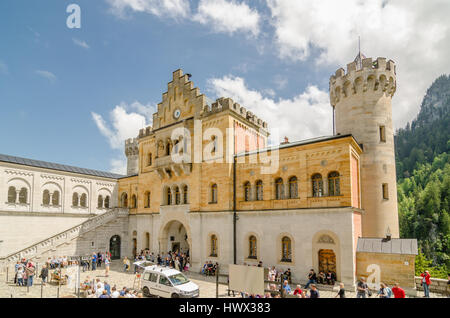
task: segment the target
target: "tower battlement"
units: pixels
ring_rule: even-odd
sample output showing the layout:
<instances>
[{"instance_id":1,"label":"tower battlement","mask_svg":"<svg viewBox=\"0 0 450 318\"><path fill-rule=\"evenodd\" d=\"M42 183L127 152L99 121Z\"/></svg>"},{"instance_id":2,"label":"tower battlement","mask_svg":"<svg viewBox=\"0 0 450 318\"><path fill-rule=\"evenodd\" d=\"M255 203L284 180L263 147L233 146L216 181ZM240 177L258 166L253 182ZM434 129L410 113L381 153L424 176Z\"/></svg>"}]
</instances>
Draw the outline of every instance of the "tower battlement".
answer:
<instances>
[{"instance_id":1,"label":"tower battlement","mask_svg":"<svg viewBox=\"0 0 450 318\"><path fill-rule=\"evenodd\" d=\"M248 111L245 107L241 107L240 104L236 103L230 98L222 98L217 99L211 106L206 105L203 110L202 114L207 116L214 113L218 113L228 109L238 114L238 116L242 118L246 121L250 122L265 131L267 131L268 127L267 122L266 122L259 118L250 111Z\"/></svg>"},{"instance_id":2,"label":"tower battlement","mask_svg":"<svg viewBox=\"0 0 450 318\"><path fill-rule=\"evenodd\" d=\"M386 62L386 58L379 57L374 61L370 58L364 58L359 65L358 61L347 64L347 72L342 68L338 69L335 74L330 77L330 101L333 108L343 98L351 97L353 95L369 91L374 92L378 92L381 94L386 94L392 97L396 90L396 64L391 60Z\"/></svg>"},{"instance_id":3,"label":"tower battlement","mask_svg":"<svg viewBox=\"0 0 450 318\"><path fill-rule=\"evenodd\" d=\"M125 153L127 157L130 156L137 155L139 154L138 139L136 138L130 138L125 141Z\"/></svg>"}]
</instances>

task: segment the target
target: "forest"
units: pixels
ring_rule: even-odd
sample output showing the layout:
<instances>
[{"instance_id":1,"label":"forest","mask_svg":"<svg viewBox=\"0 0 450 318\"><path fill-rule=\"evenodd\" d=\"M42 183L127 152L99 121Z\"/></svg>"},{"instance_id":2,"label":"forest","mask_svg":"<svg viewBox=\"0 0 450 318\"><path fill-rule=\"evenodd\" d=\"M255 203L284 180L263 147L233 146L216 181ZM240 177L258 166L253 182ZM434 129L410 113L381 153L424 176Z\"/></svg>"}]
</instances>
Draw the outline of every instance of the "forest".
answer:
<instances>
[{"instance_id":1,"label":"forest","mask_svg":"<svg viewBox=\"0 0 450 318\"><path fill-rule=\"evenodd\" d=\"M398 130L395 135L399 217L400 227L400 237L405 238L417 238L420 252L416 260L416 275L426 268L434 277L445 278L450 271L450 201L449 197L450 187L450 111L450 75L443 75L436 79L427 91L416 119L403 128Z\"/></svg>"}]
</instances>

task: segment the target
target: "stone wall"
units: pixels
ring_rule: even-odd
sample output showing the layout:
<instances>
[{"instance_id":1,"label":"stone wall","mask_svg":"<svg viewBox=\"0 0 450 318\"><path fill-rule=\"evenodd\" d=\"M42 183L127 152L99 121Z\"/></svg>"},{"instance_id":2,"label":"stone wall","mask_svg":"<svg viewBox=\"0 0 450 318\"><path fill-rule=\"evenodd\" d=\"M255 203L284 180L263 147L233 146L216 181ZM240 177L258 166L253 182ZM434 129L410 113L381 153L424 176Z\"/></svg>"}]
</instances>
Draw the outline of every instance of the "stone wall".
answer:
<instances>
[{"instance_id":1,"label":"stone wall","mask_svg":"<svg viewBox=\"0 0 450 318\"><path fill-rule=\"evenodd\" d=\"M447 296L450 295L450 285L449 285L447 280L443 279L431 278L430 291L430 292L435 293L447 295ZM417 290L422 291L423 291L423 287L421 286L421 282L422 278L419 276L420 277L415 277L415 283Z\"/></svg>"}]
</instances>

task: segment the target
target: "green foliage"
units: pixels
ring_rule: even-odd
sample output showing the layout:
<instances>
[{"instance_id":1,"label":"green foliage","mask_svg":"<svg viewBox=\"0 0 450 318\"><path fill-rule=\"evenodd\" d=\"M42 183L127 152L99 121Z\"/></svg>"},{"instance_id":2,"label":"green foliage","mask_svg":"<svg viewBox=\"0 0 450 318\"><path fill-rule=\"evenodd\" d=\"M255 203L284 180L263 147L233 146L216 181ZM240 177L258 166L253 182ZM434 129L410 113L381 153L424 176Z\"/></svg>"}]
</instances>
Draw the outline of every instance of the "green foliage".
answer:
<instances>
[{"instance_id":1,"label":"green foliage","mask_svg":"<svg viewBox=\"0 0 450 318\"><path fill-rule=\"evenodd\" d=\"M416 274L420 274L423 270L428 269L433 277L446 278L450 270L450 165L449 161L450 145L450 76L442 75L432 84L423 100L420 111L416 119L404 128L399 130L395 136L398 186L398 198L400 233L402 238L417 238L419 245L420 253L416 260Z\"/></svg>"}]
</instances>

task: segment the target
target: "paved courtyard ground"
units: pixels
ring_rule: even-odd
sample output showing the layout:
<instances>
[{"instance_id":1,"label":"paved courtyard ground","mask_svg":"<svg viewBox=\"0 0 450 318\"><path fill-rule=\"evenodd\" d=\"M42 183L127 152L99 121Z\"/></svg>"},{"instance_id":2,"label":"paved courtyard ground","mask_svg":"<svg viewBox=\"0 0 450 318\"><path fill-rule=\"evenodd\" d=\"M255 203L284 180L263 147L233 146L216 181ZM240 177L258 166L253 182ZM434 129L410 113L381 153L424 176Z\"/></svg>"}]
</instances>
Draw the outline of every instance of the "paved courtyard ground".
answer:
<instances>
[{"instance_id":1,"label":"paved courtyard ground","mask_svg":"<svg viewBox=\"0 0 450 318\"><path fill-rule=\"evenodd\" d=\"M45 286L41 286L41 280L36 277L34 285L29 288L16 286L13 282L14 274L12 268L10 268L8 282L6 282L6 273L0 274L0 298L40 298L42 292L42 297L46 298L67 297L76 297L75 284L70 287L47 283ZM95 271L81 272L81 283L87 278L92 279L100 278L102 282L106 281L112 286L116 285L119 290L125 287L132 289L138 289L137 285L134 286L134 280L135 276L132 270L129 272L123 272L121 261L114 261L111 266L110 270L109 277L105 277L105 271L103 266ZM200 298L216 298L216 288L215 277L206 277L197 273L188 273L187 276L200 287ZM335 296L337 292L336 286L335 291L327 290L320 290L320 294L321 298L331 298ZM226 285L219 285L219 298L233 298L233 296L228 296ZM356 293L347 291L345 295L349 298L356 298ZM439 296L431 293L431 297L437 297ZM240 298L240 295L236 295L236 298Z\"/></svg>"}]
</instances>

